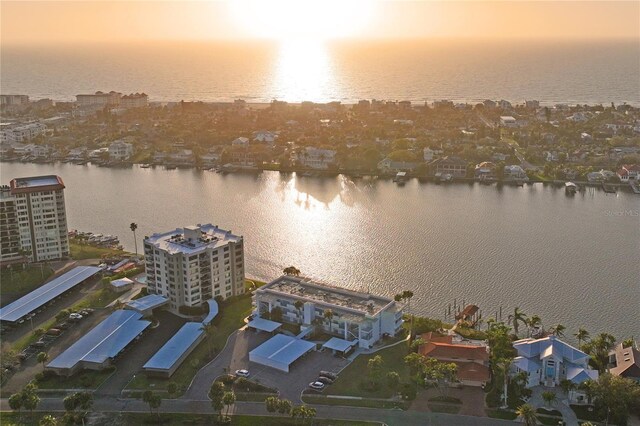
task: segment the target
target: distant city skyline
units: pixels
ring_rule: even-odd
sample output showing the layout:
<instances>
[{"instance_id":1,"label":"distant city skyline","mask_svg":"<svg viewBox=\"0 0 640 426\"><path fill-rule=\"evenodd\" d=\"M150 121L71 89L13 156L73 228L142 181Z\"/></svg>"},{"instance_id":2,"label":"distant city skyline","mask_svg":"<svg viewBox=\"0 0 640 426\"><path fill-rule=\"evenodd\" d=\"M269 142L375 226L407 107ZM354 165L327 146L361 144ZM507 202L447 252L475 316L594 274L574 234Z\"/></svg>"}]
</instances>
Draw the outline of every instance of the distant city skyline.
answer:
<instances>
[{"instance_id":1,"label":"distant city skyline","mask_svg":"<svg viewBox=\"0 0 640 426\"><path fill-rule=\"evenodd\" d=\"M457 1L453 2L433 1L352 0L347 2L309 0L304 2L287 0L256 1L252 0L195 2L106 1L3 1L1 7L1 39L3 45L20 44L83 43L159 40L223 40L272 39L280 40L305 39L321 40L341 38L372 39L429 38L550 39L604 39L640 37L640 3L631 1Z\"/></svg>"}]
</instances>

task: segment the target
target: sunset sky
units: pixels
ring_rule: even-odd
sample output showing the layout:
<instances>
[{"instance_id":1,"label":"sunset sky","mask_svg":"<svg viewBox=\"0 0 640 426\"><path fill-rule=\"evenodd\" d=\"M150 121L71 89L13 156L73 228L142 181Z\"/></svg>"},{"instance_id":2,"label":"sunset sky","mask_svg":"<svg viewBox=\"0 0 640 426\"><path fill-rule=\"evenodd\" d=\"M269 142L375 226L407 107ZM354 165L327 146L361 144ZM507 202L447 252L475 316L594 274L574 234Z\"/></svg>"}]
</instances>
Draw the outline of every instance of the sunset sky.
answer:
<instances>
[{"instance_id":1,"label":"sunset sky","mask_svg":"<svg viewBox=\"0 0 640 426\"><path fill-rule=\"evenodd\" d=\"M1 5L1 35L3 44L93 42L143 40L170 40L265 39L404 38L461 37L504 38L640 38L640 2L590 1L493 1L455 1L295 0L240 0L185 2L165 1L120 1L104 2L82 1L3 1Z\"/></svg>"}]
</instances>

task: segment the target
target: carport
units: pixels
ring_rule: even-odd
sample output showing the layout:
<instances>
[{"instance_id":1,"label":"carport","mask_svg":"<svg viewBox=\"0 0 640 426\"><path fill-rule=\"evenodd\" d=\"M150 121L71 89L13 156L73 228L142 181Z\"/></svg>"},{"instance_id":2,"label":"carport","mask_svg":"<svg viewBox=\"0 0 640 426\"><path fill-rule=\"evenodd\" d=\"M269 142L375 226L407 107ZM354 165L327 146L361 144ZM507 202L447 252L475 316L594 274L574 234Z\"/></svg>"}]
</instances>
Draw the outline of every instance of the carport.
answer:
<instances>
[{"instance_id":1,"label":"carport","mask_svg":"<svg viewBox=\"0 0 640 426\"><path fill-rule=\"evenodd\" d=\"M351 348L357 344L359 340L349 341L335 337L332 337L331 339L324 343L322 347L328 349L333 350L334 354L341 353L339 354L344 355L351 350Z\"/></svg>"},{"instance_id":2,"label":"carport","mask_svg":"<svg viewBox=\"0 0 640 426\"><path fill-rule=\"evenodd\" d=\"M246 325L249 327L260 331L273 332L279 328L282 324L277 322L258 317L251 321Z\"/></svg>"},{"instance_id":3,"label":"carport","mask_svg":"<svg viewBox=\"0 0 640 426\"><path fill-rule=\"evenodd\" d=\"M294 338L283 334L278 334L253 350L249 354L249 361L277 369L285 372L289 372L290 365L302 356L315 349L315 344L311 342Z\"/></svg>"},{"instance_id":4,"label":"carport","mask_svg":"<svg viewBox=\"0 0 640 426\"><path fill-rule=\"evenodd\" d=\"M126 302L125 309L135 310L145 316L151 315L153 310L160 307L168 304L170 300L160 295L155 294L151 294L132 301Z\"/></svg>"}]
</instances>

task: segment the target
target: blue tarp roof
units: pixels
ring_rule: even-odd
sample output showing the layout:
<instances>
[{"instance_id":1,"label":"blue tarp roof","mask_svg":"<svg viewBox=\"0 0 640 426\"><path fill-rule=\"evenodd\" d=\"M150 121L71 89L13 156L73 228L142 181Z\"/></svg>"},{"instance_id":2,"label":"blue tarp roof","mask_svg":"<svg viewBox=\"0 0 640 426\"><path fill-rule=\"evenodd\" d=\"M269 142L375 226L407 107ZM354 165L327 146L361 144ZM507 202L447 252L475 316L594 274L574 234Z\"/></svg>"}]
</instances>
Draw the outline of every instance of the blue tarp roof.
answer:
<instances>
[{"instance_id":1,"label":"blue tarp roof","mask_svg":"<svg viewBox=\"0 0 640 426\"><path fill-rule=\"evenodd\" d=\"M160 295L153 294L142 297L139 299L129 301L126 305L131 308L135 310L140 312L155 308L163 305L168 303L168 299Z\"/></svg>"},{"instance_id":2,"label":"blue tarp roof","mask_svg":"<svg viewBox=\"0 0 640 426\"><path fill-rule=\"evenodd\" d=\"M110 284L115 287L117 288L119 287L123 287L131 284L134 282L130 279L125 277L125 278L120 279L111 281Z\"/></svg>"},{"instance_id":3,"label":"blue tarp roof","mask_svg":"<svg viewBox=\"0 0 640 426\"><path fill-rule=\"evenodd\" d=\"M114 357L151 324L149 321L141 320L142 314L129 310L117 310L82 337L46 366L53 368L72 368L81 361L98 363L102 363L108 359Z\"/></svg>"},{"instance_id":4,"label":"blue tarp roof","mask_svg":"<svg viewBox=\"0 0 640 426\"><path fill-rule=\"evenodd\" d=\"M217 315L219 311L218 305L216 301L212 299L211 299L207 301L209 307L209 311L207 315L204 319L202 324L209 324Z\"/></svg>"},{"instance_id":5,"label":"blue tarp roof","mask_svg":"<svg viewBox=\"0 0 640 426\"><path fill-rule=\"evenodd\" d=\"M145 369L164 369L169 370L192 344L201 336L203 335L202 324L197 322L187 322L161 347L143 367Z\"/></svg>"},{"instance_id":6,"label":"blue tarp roof","mask_svg":"<svg viewBox=\"0 0 640 426\"><path fill-rule=\"evenodd\" d=\"M89 266L81 266L75 268L56 278L44 284L28 294L8 305L0 309L0 320L14 322L37 309L99 272L101 268Z\"/></svg>"},{"instance_id":7,"label":"blue tarp roof","mask_svg":"<svg viewBox=\"0 0 640 426\"><path fill-rule=\"evenodd\" d=\"M257 317L248 323L249 327L268 332L273 332L283 324L277 322L258 317Z\"/></svg>"},{"instance_id":8,"label":"blue tarp roof","mask_svg":"<svg viewBox=\"0 0 640 426\"><path fill-rule=\"evenodd\" d=\"M256 356L269 359L279 363L289 365L302 356L314 348L315 344L311 342L294 338L283 334L278 334L267 341L250 352L250 356Z\"/></svg>"},{"instance_id":9,"label":"blue tarp roof","mask_svg":"<svg viewBox=\"0 0 640 426\"><path fill-rule=\"evenodd\" d=\"M347 350L356 344L357 344L357 340L353 341L349 341L335 337L333 337L323 344L323 348L326 348L343 352Z\"/></svg>"}]
</instances>

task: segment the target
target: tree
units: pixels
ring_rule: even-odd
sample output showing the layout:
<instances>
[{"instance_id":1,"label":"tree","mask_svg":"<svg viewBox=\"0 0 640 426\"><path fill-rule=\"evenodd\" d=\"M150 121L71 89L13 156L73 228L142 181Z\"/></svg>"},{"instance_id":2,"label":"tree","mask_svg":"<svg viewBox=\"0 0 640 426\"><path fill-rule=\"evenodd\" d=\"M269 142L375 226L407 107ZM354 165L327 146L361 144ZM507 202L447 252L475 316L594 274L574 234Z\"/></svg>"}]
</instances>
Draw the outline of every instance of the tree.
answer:
<instances>
[{"instance_id":1,"label":"tree","mask_svg":"<svg viewBox=\"0 0 640 426\"><path fill-rule=\"evenodd\" d=\"M37 362L42 364L44 370L44 364L48 361L49 357L47 353L45 352L41 352L37 354Z\"/></svg>"},{"instance_id":2,"label":"tree","mask_svg":"<svg viewBox=\"0 0 640 426\"><path fill-rule=\"evenodd\" d=\"M541 318L537 315L533 315L527 320L526 324L528 329L528 336L531 336L531 330L540 327L542 323Z\"/></svg>"},{"instance_id":3,"label":"tree","mask_svg":"<svg viewBox=\"0 0 640 426\"><path fill-rule=\"evenodd\" d=\"M439 361L434 358L426 358L424 365L424 373L426 379L434 383L439 392L443 396L447 396L449 385L456 380L457 370L457 365L454 363L447 363Z\"/></svg>"},{"instance_id":4,"label":"tree","mask_svg":"<svg viewBox=\"0 0 640 426\"><path fill-rule=\"evenodd\" d=\"M524 426L537 426L537 416L535 408L529 404L523 404L516 410L516 414L522 419Z\"/></svg>"},{"instance_id":5,"label":"tree","mask_svg":"<svg viewBox=\"0 0 640 426\"><path fill-rule=\"evenodd\" d=\"M236 401L236 397L234 392L232 391L228 391L223 394L223 404L225 405L226 409L225 413L225 417L228 417L229 411L231 407Z\"/></svg>"},{"instance_id":6,"label":"tree","mask_svg":"<svg viewBox=\"0 0 640 426\"><path fill-rule=\"evenodd\" d=\"M367 372L370 383L373 388L379 383L380 377L382 371L383 359L381 355L376 355L376 356L368 360L367 367Z\"/></svg>"},{"instance_id":7,"label":"tree","mask_svg":"<svg viewBox=\"0 0 640 426\"><path fill-rule=\"evenodd\" d=\"M284 268L283 272L285 275L296 276L300 276L301 271L297 268L293 266L289 266L289 267Z\"/></svg>"},{"instance_id":8,"label":"tree","mask_svg":"<svg viewBox=\"0 0 640 426\"><path fill-rule=\"evenodd\" d=\"M566 329L566 327L565 326L561 324L558 324L550 328L551 334L558 337L562 337L564 336L564 332Z\"/></svg>"},{"instance_id":9,"label":"tree","mask_svg":"<svg viewBox=\"0 0 640 426\"><path fill-rule=\"evenodd\" d=\"M631 409L640 410L640 384L630 379L624 378L620 376L615 376L609 373L604 373L599 377L597 382L594 382L593 391L594 404L596 412L603 418L607 417L611 423L625 425L629 416Z\"/></svg>"},{"instance_id":10,"label":"tree","mask_svg":"<svg viewBox=\"0 0 640 426\"><path fill-rule=\"evenodd\" d=\"M267 397L265 400L265 405L268 412L273 413L277 411L279 406L279 398L272 396L271 397Z\"/></svg>"},{"instance_id":11,"label":"tree","mask_svg":"<svg viewBox=\"0 0 640 426\"><path fill-rule=\"evenodd\" d=\"M398 389L400 382L400 376L397 372L393 371L391 371L386 374L387 385L391 390L395 391Z\"/></svg>"},{"instance_id":12,"label":"tree","mask_svg":"<svg viewBox=\"0 0 640 426\"><path fill-rule=\"evenodd\" d=\"M153 409L157 409L161 406L162 400L161 396L157 394L154 394L152 391L148 390L144 392L142 397L143 401L149 405L150 413L153 414ZM158 420L160 418L159 411L157 411Z\"/></svg>"},{"instance_id":13,"label":"tree","mask_svg":"<svg viewBox=\"0 0 640 426\"><path fill-rule=\"evenodd\" d=\"M77 417L79 417L84 426L84 421L87 411L89 411L93 404L93 394L89 392L77 392L64 398L63 402L66 413L66 419L72 419L73 423L77 422ZM80 414L75 412L79 409L83 411Z\"/></svg>"},{"instance_id":14,"label":"tree","mask_svg":"<svg viewBox=\"0 0 640 426\"><path fill-rule=\"evenodd\" d=\"M550 391L544 391L541 396L546 405L550 407L554 403L556 399L556 395L554 392Z\"/></svg>"},{"instance_id":15,"label":"tree","mask_svg":"<svg viewBox=\"0 0 640 426\"><path fill-rule=\"evenodd\" d=\"M581 348L582 346L582 342L586 342L589 338L589 333L586 329L582 328L579 328L577 332L574 335L578 341L578 347Z\"/></svg>"},{"instance_id":16,"label":"tree","mask_svg":"<svg viewBox=\"0 0 640 426\"><path fill-rule=\"evenodd\" d=\"M130 228L133 233L134 239L134 244L136 257L138 257L137 243L136 232L138 226L136 223L132 222L130 225Z\"/></svg>"},{"instance_id":17,"label":"tree","mask_svg":"<svg viewBox=\"0 0 640 426\"><path fill-rule=\"evenodd\" d=\"M209 352L209 357L213 357L214 345L214 335L216 331L216 327L210 322L211 323L203 324L200 328L200 330L204 331L208 342Z\"/></svg>"},{"instance_id":18,"label":"tree","mask_svg":"<svg viewBox=\"0 0 640 426\"><path fill-rule=\"evenodd\" d=\"M45 416L41 418L39 422L39 426L57 426L58 423L56 418L51 415L45 415Z\"/></svg>"},{"instance_id":19,"label":"tree","mask_svg":"<svg viewBox=\"0 0 640 426\"><path fill-rule=\"evenodd\" d=\"M569 380L565 379L564 379L560 381L560 386L567 395L569 399L571 401L571 397L570 393L577 388L577 385L573 382Z\"/></svg>"},{"instance_id":20,"label":"tree","mask_svg":"<svg viewBox=\"0 0 640 426\"><path fill-rule=\"evenodd\" d=\"M21 392L22 402L22 407L32 412L36 409L40 401L40 399L37 393L37 387L34 383L30 383L25 386Z\"/></svg>"},{"instance_id":21,"label":"tree","mask_svg":"<svg viewBox=\"0 0 640 426\"><path fill-rule=\"evenodd\" d=\"M411 300L414 294L411 290L405 290L399 293L394 296L394 300L398 302L402 301L407 304L410 320L410 336L413 337L413 317L411 313L411 303L410 305Z\"/></svg>"},{"instance_id":22,"label":"tree","mask_svg":"<svg viewBox=\"0 0 640 426\"><path fill-rule=\"evenodd\" d=\"M511 358L503 358L495 361L495 370L499 375L503 382L503 401L505 407L507 405L509 373L510 369L513 359Z\"/></svg>"},{"instance_id":23,"label":"tree","mask_svg":"<svg viewBox=\"0 0 640 426\"><path fill-rule=\"evenodd\" d=\"M526 325L527 323L526 315L521 311L520 311L519 307L515 307L517 308L514 308L514 313L508 316L508 320L511 324L516 335L517 337L519 330L519 324L521 323Z\"/></svg>"},{"instance_id":24,"label":"tree","mask_svg":"<svg viewBox=\"0 0 640 426\"><path fill-rule=\"evenodd\" d=\"M21 393L15 393L10 396L8 400L9 406L13 411L17 411L20 419L21 416L21 410L23 405L22 402L22 397Z\"/></svg>"},{"instance_id":25,"label":"tree","mask_svg":"<svg viewBox=\"0 0 640 426\"><path fill-rule=\"evenodd\" d=\"M615 337L607 333L601 333L583 345L582 350L591 356L591 363L602 375L606 370L608 365L609 353L615 346Z\"/></svg>"},{"instance_id":26,"label":"tree","mask_svg":"<svg viewBox=\"0 0 640 426\"><path fill-rule=\"evenodd\" d=\"M633 338L626 338L622 343L622 347L625 348L629 348L634 347L635 343Z\"/></svg>"},{"instance_id":27,"label":"tree","mask_svg":"<svg viewBox=\"0 0 640 426\"><path fill-rule=\"evenodd\" d=\"M224 407L223 399L225 391L225 387L223 383L218 381L213 383L211 387L208 395L211 400L211 405L214 410L218 413L218 419L222 421L222 411Z\"/></svg>"}]
</instances>

